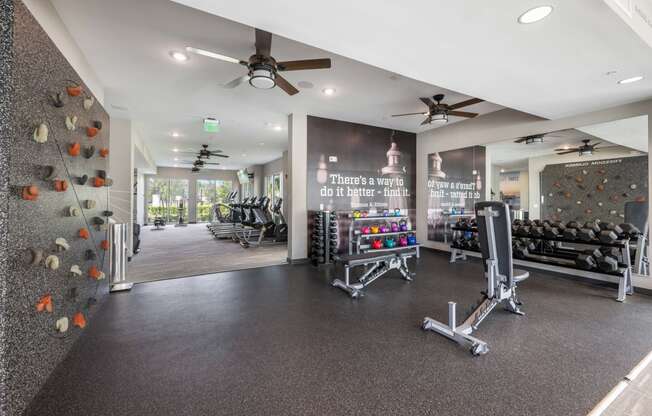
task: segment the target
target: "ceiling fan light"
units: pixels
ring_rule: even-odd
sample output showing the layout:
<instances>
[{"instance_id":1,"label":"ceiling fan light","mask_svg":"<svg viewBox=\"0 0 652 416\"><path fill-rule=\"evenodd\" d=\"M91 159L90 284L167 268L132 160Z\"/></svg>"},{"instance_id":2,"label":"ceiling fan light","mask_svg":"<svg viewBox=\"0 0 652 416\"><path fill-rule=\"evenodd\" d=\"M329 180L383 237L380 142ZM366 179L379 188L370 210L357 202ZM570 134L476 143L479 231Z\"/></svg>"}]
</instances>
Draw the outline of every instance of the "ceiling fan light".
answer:
<instances>
[{"instance_id":1,"label":"ceiling fan light","mask_svg":"<svg viewBox=\"0 0 652 416\"><path fill-rule=\"evenodd\" d=\"M448 118L447 114L443 113L438 113L440 114L432 114L430 124L445 124L448 122Z\"/></svg>"},{"instance_id":2,"label":"ceiling fan light","mask_svg":"<svg viewBox=\"0 0 652 416\"><path fill-rule=\"evenodd\" d=\"M270 89L276 86L275 75L272 69L268 67L258 67L252 69L250 73L250 77L249 82L253 87L260 89Z\"/></svg>"},{"instance_id":3,"label":"ceiling fan light","mask_svg":"<svg viewBox=\"0 0 652 416\"><path fill-rule=\"evenodd\" d=\"M591 149L583 149L579 151L579 156L588 156L593 154L593 150Z\"/></svg>"}]
</instances>

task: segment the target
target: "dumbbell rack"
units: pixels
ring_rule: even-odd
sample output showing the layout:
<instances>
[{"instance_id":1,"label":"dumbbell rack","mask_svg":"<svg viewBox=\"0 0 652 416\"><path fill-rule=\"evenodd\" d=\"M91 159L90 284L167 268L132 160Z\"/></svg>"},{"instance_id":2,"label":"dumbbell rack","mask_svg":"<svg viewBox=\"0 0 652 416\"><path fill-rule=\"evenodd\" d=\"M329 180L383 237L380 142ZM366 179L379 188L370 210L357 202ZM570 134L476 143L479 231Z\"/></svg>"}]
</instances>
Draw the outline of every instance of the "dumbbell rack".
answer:
<instances>
[{"instance_id":1,"label":"dumbbell rack","mask_svg":"<svg viewBox=\"0 0 652 416\"><path fill-rule=\"evenodd\" d=\"M543 236L511 236L514 239L526 238L532 240L548 241L566 243L605 247L613 247L620 250L623 263L619 263L619 271L615 272L605 272L593 270L587 270L576 266L556 263L553 256L548 256L549 260L532 258L527 260L519 259L514 259L514 263L526 266L531 263L543 264L560 268L577 270L591 274L611 276L619 278L619 288L617 301L625 301L625 295L633 293L632 278L632 267L630 253L630 240L627 238L617 240L612 243L606 243L598 241L583 241L573 240L561 237L557 238L551 238ZM479 249L462 248L453 244L451 247L451 263L466 259L465 253L480 253ZM478 228L453 227L453 231L478 233Z\"/></svg>"},{"instance_id":2,"label":"dumbbell rack","mask_svg":"<svg viewBox=\"0 0 652 416\"><path fill-rule=\"evenodd\" d=\"M334 256L336 255L339 241L339 227L337 221L337 214L333 211L319 211L314 214L313 221L313 230L311 234L311 259L314 265L334 263Z\"/></svg>"},{"instance_id":3,"label":"dumbbell rack","mask_svg":"<svg viewBox=\"0 0 652 416\"><path fill-rule=\"evenodd\" d=\"M349 242L349 247L348 249L349 255L373 252L391 252L401 250L406 248L397 245L393 248L389 248L373 249L367 241L372 238L382 237L397 236L403 234L416 233L416 229L412 229L405 231L370 234L363 234L357 225L368 221L382 222L383 221L387 222L404 220L408 220L409 216L379 216L355 217L350 214L349 218L351 221L348 232ZM416 248L416 257L419 258L419 244L410 246Z\"/></svg>"}]
</instances>

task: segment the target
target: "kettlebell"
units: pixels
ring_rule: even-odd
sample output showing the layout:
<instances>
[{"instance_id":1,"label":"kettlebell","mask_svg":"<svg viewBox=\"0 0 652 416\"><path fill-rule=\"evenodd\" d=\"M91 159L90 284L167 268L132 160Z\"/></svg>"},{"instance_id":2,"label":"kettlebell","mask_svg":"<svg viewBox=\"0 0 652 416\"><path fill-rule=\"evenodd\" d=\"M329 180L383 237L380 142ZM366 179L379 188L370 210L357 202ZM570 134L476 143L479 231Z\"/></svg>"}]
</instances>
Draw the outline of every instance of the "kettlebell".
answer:
<instances>
[{"instance_id":1,"label":"kettlebell","mask_svg":"<svg viewBox=\"0 0 652 416\"><path fill-rule=\"evenodd\" d=\"M404 221L400 221L399 225L400 231L408 231L408 229L407 222L403 220Z\"/></svg>"},{"instance_id":2,"label":"kettlebell","mask_svg":"<svg viewBox=\"0 0 652 416\"><path fill-rule=\"evenodd\" d=\"M401 210L399 208L395 208L394 211L394 215L397 216L401 216Z\"/></svg>"},{"instance_id":3,"label":"kettlebell","mask_svg":"<svg viewBox=\"0 0 652 416\"><path fill-rule=\"evenodd\" d=\"M408 241L407 236L403 235L401 235L400 237L399 235L399 240L398 242L399 246L404 247L408 245Z\"/></svg>"},{"instance_id":4,"label":"kettlebell","mask_svg":"<svg viewBox=\"0 0 652 416\"><path fill-rule=\"evenodd\" d=\"M361 215L363 218L367 218L368 216L368 212L366 211L362 211Z\"/></svg>"},{"instance_id":5,"label":"kettlebell","mask_svg":"<svg viewBox=\"0 0 652 416\"><path fill-rule=\"evenodd\" d=\"M380 233L388 233L389 231L389 229L386 224L385 226L384 224L382 225L381 225L379 229Z\"/></svg>"},{"instance_id":6,"label":"kettlebell","mask_svg":"<svg viewBox=\"0 0 652 416\"><path fill-rule=\"evenodd\" d=\"M361 233L367 235L371 233L370 227L368 226L364 226L362 227L361 228Z\"/></svg>"},{"instance_id":7,"label":"kettlebell","mask_svg":"<svg viewBox=\"0 0 652 416\"><path fill-rule=\"evenodd\" d=\"M372 234L377 234L381 231L380 230L378 225L372 225L370 228L371 235Z\"/></svg>"},{"instance_id":8,"label":"kettlebell","mask_svg":"<svg viewBox=\"0 0 652 416\"><path fill-rule=\"evenodd\" d=\"M385 243L385 247L388 248L394 248L396 245L396 241L392 238L386 238Z\"/></svg>"},{"instance_id":9,"label":"kettlebell","mask_svg":"<svg viewBox=\"0 0 652 416\"><path fill-rule=\"evenodd\" d=\"M372 243L371 245L373 249L381 249L382 247L382 241L379 239L375 239Z\"/></svg>"},{"instance_id":10,"label":"kettlebell","mask_svg":"<svg viewBox=\"0 0 652 416\"><path fill-rule=\"evenodd\" d=\"M383 216L385 217L389 216L389 211L388 209L384 209L383 212Z\"/></svg>"},{"instance_id":11,"label":"kettlebell","mask_svg":"<svg viewBox=\"0 0 652 416\"><path fill-rule=\"evenodd\" d=\"M417 243L416 235L412 234L411 234L407 236L408 245L416 245Z\"/></svg>"},{"instance_id":12,"label":"kettlebell","mask_svg":"<svg viewBox=\"0 0 652 416\"><path fill-rule=\"evenodd\" d=\"M361 216L361 212L357 210L353 212L353 218L360 218Z\"/></svg>"},{"instance_id":13,"label":"kettlebell","mask_svg":"<svg viewBox=\"0 0 652 416\"><path fill-rule=\"evenodd\" d=\"M397 232L399 231L399 227L398 223L394 222L392 222L391 225L391 232Z\"/></svg>"}]
</instances>

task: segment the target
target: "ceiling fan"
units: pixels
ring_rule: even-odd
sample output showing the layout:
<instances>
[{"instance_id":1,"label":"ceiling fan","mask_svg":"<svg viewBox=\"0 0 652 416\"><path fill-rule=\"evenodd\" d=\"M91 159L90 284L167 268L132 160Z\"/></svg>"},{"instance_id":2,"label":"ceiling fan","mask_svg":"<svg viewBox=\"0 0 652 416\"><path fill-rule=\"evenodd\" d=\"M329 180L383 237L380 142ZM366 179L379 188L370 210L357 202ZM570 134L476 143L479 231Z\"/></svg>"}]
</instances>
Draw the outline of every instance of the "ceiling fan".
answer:
<instances>
[{"instance_id":1,"label":"ceiling fan","mask_svg":"<svg viewBox=\"0 0 652 416\"><path fill-rule=\"evenodd\" d=\"M534 144L539 143L543 143L545 138L568 138L561 133L569 132L572 130L563 130L561 131L530 135L522 137L514 141L514 143Z\"/></svg>"},{"instance_id":2,"label":"ceiling fan","mask_svg":"<svg viewBox=\"0 0 652 416\"><path fill-rule=\"evenodd\" d=\"M437 94L432 97L432 100L426 97L418 98L429 107L427 112L419 112L394 115L391 117L397 117L413 115L423 115L427 117L420 125L424 125L433 123L444 124L448 122L448 117L453 116L471 118L478 116L478 113L465 112L461 111L456 111L457 109L483 102L484 100L476 98L472 98L452 105L441 103L444 98L444 94Z\"/></svg>"},{"instance_id":3,"label":"ceiling fan","mask_svg":"<svg viewBox=\"0 0 652 416\"><path fill-rule=\"evenodd\" d=\"M218 157L227 158L230 156L223 154L222 150L208 150L208 144L202 144L199 152L180 152L186 154L191 154L197 156L197 160L206 159L210 159L211 156Z\"/></svg>"},{"instance_id":4,"label":"ceiling fan","mask_svg":"<svg viewBox=\"0 0 652 416\"><path fill-rule=\"evenodd\" d=\"M233 58L213 52L191 47L185 47L188 52L245 66L248 70L247 74L236 79L224 85L225 88L234 88L246 81L255 88L264 89L269 89L278 86L288 94L291 95L297 94L299 90L289 83L279 72L300 70L327 69L331 67L331 61L329 58L288 61L282 61L278 62L271 54L272 34L259 29L255 29L255 44L256 52L247 60L242 60Z\"/></svg>"},{"instance_id":5,"label":"ceiling fan","mask_svg":"<svg viewBox=\"0 0 652 416\"><path fill-rule=\"evenodd\" d=\"M556 149L557 155L563 155L578 152L580 156L591 155L595 152L599 150L597 147L601 142L590 144L591 139L585 139L581 141L585 144L577 147L565 149L566 148Z\"/></svg>"}]
</instances>

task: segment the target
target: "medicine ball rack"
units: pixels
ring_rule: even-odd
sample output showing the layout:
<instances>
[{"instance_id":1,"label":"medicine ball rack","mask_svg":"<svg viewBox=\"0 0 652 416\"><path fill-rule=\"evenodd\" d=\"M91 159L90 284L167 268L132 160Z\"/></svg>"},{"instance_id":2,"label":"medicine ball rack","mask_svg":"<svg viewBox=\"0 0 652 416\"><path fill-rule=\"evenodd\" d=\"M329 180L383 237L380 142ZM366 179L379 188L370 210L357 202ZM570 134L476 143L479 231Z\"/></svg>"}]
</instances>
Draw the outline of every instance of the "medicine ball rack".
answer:
<instances>
[{"instance_id":1,"label":"medicine ball rack","mask_svg":"<svg viewBox=\"0 0 652 416\"><path fill-rule=\"evenodd\" d=\"M526 238L530 240L537 240L540 242L548 241L593 246L617 248L620 252L623 262L618 262L618 271L614 272L605 272L597 270L589 270L569 264L564 264L555 260L561 260L548 254L533 253L541 258L514 259L514 264L526 266L534 264L543 264L564 269L579 270L586 273L596 275L610 276L619 278L618 292L617 300L621 302L625 301L627 295L633 294L632 273L632 269L630 253L630 239L626 238L617 240L612 243L608 243L597 241L578 241L564 238L560 236L559 238L550 238L543 236L534 236L522 237L513 235L512 239L521 239ZM459 260L466 260L466 253L480 253L480 248L459 247L454 242L451 246L451 255L450 262L453 263ZM478 230L474 227L458 227L451 227L455 234L459 232L477 234ZM583 253L579 249L578 254Z\"/></svg>"},{"instance_id":2,"label":"medicine ball rack","mask_svg":"<svg viewBox=\"0 0 652 416\"><path fill-rule=\"evenodd\" d=\"M350 223L348 232L349 244L348 255L370 253L395 252L405 250L406 246L399 246L398 244L392 248L385 247L378 249L371 248L371 244L366 243L365 240L376 238L398 236L404 234L415 234L416 230L414 228L402 231L368 234L363 234L357 225L366 222L382 222L389 223L402 220L409 221L409 216L398 216L394 215L386 216L378 216L356 217L349 215ZM419 244L413 244L407 247L414 247L416 250L416 258L420 258Z\"/></svg>"}]
</instances>

